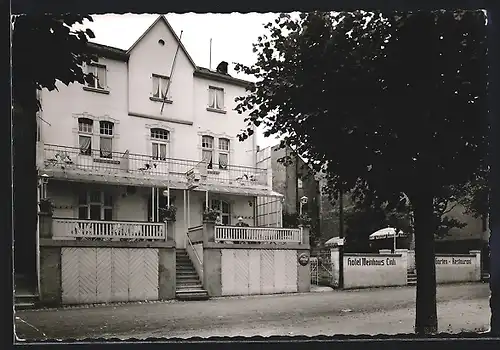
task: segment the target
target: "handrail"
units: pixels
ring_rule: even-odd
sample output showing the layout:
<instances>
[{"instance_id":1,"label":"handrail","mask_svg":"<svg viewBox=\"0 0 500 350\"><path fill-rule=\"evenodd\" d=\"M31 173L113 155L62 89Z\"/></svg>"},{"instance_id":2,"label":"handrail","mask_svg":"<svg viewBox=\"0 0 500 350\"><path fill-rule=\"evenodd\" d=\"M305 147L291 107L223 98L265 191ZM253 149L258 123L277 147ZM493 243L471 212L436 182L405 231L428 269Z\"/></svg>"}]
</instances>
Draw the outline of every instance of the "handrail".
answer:
<instances>
[{"instance_id":1,"label":"handrail","mask_svg":"<svg viewBox=\"0 0 500 350\"><path fill-rule=\"evenodd\" d=\"M186 236L188 243L190 247L193 251L196 258L199 264L200 268L200 269L203 275L203 263L202 263L200 258L197 252L192 243L191 239L190 239L188 234L186 234ZM203 278L203 276L199 276L202 278Z\"/></svg>"}]
</instances>

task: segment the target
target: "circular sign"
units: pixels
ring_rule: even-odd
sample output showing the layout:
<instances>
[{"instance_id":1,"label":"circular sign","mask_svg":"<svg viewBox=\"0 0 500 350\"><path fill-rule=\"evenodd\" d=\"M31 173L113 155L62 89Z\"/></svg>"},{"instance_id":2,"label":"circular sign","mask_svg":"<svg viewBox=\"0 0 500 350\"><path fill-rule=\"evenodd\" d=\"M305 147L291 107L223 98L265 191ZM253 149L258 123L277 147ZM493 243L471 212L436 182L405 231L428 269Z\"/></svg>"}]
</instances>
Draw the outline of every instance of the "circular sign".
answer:
<instances>
[{"instance_id":1,"label":"circular sign","mask_svg":"<svg viewBox=\"0 0 500 350\"><path fill-rule=\"evenodd\" d=\"M309 262L309 255L307 253L303 253L299 255L298 260L298 261L301 266L306 266Z\"/></svg>"}]
</instances>

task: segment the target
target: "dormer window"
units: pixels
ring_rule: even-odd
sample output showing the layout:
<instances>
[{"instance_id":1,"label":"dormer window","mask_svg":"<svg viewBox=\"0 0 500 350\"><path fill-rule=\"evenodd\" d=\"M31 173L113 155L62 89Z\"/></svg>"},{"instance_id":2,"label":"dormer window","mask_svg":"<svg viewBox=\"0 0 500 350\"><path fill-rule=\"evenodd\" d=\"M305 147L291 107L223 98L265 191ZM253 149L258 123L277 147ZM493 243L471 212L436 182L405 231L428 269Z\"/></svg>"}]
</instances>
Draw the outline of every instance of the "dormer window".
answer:
<instances>
[{"instance_id":1,"label":"dormer window","mask_svg":"<svg viewBox=\"0 0 500 350\"><path fill-rule=\"evenodd\" d=\"M208 108L211 109L221 111L225 110L224 109L224 89L210 86L209 89L209 99Z\"/></svg>"},{"instance_id":2,"label":"dormer window","mask_svg":"<svg viewBox=\"0 0 500 350\"><path fill-rule=\"evenodd\" d=\"M106 86L106 66L98 64L93 63L91 64L87 64L87 74L91 75L93 77L93 81L89 83L90 82L87 82L86 86L94 89L105 90Z\"/></svg>"}]
</instances>

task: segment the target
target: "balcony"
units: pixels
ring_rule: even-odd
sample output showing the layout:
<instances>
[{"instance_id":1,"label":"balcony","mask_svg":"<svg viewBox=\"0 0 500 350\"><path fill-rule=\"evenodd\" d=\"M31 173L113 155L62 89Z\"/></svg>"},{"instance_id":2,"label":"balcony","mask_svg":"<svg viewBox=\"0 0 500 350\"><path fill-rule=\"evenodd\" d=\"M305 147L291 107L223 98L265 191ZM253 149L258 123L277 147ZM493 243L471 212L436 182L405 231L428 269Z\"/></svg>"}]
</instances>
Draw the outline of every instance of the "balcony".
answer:
<instances>
[{"instance_id":1,"label":"balcony","mask_svg":"<svg viewBox=\"0 0 500 350\"><path fill-rule=\"evenodd\" d=\"M122 152L113 152L103 158L99 150L93 150L85 154L79 148L55 145L45 144L40 152L38 164L40 171L52 172L55 178L59 174L70 174L78 176L108 176L113 180L120 181L120 178L128 178L171 181L187 183L187 173L195 172L201 176L202 183L217 185L244 187L267 187L267 170L258 168L233 165L229 165L224 169L219 169L217 164L210 170L205 162L191 160L168 158L163 159L147 155L133 154L128 151Z\"/></svg>"}]
</instances>

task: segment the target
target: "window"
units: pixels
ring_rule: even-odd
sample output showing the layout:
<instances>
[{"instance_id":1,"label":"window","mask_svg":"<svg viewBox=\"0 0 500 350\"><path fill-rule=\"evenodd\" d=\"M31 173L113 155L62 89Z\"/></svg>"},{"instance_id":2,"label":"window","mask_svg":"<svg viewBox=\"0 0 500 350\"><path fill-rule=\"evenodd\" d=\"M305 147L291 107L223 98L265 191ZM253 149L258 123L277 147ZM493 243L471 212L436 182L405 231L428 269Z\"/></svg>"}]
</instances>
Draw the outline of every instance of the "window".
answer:
<instances>
[{"instance_id":1,"label":"window","mask_svg":"<svg viewBox=\"0 0 500 350\"><path fill-rule=\"evenodd\" d=\"M214 138L210 136L202 136L202 161L206 163L207 163L207 168L212 170L213 166L214 143Z\"/></svg>"},{"instance_id":2,"label":"window","mask_svg":"<svg viewBox=\"0 0 500 350\"><path fill-rule=\"evenodd\" d=\"M78 202L78 218L81 219L100 220L111 221L113 217L113 200L112 196L104 192L100 191L81 191L79 195Z\"/></svg>"},{"instance_id":3,"label":"window","mask_svg":"<svg viewBox=\"0 0 500 350\"><path fill-rule=\"evenodd\" d=\"M231 216L230 210L230 206L228 202L221 200L215 199L210 201L210 208L215 209L213 210L218 210L221 212L221 216L222 222L225 226L230 224L230 214ZM205 208L206 204L206 202L203 203L203 208Z\"/></svg>"},{"instance_id":4,"label":"window","mask_svg":"<svg viewBox=\"0 0 500 350\"><path fill-rule=\"evenodd\" d=\"M91 155L92 145L93 121L93 120L86 118L78 118L79 143L80 155Z\"/></svg>"},{"instance_id":5,"label":"window","mask_svg":"<svg viewBox=\"0 0 500 350\"><path fill-rule=\"evenodd\" d=\"M229 158L229 146L230 142L229 140L224 138L220 138L219 141L219 155L218 153L219 168L224 170L228 168Z\"/></svg>"},{"instance_id":6,"label":"window","mask_svg":"<svg viewBox=\"0 0 500 350\"><path fill-rule=\"evenodd\" d=\"M92 64L88 64L87 67L87 74L92 75L94 78L92 82L91 83L87 83L87 86L92 87L90 88L100 89L104 90L106 86L106 67L102 65Z\"/></svg>"},{"instance_id":7,"label":"window","mask_svg":"<svg viewBox=\"0 0 500 350\"><path fill-rule=\"evenodd\" d=\"M301 179L297 179L297 185L298 189L302 189L303 187L303 183Z\"/></svg>"},{"instance_id":8,"label":"window","mask_svg":"<svg viewBox=\"0 0 500 350\"><path fill-rule=\"evenodd\" d=\"M158 128L151 129L152 149L152 158L155 160L166 160L167 156L167 145L169 138L169 132L166 130Z\"/></svg>"},{"instance_id":9,"label":"window","mask_svg":"<svg viewBox=\"0 0 500 350\"><path fill-rule=\"evenodd\" d=\"M152 79L153 83L153 87L152 92L153 97L158 98L165 99L166 97L165 93L166 94L169 81L168 77L161 76L153 74Z\"/></svg>"},{"instance_id":10,"label":"window","mask_svg":"<svg viewBox=\"0 0 500 350\"><path fill-rule=\"evenodd\" d=\"M222 110L224 109L224 91L222 88L210 87L209 88L209 102L208 106L213 109Z\"/></svg>"},{"instance_id":11,"label":"window","mask_svg":"<svg viewBox=\"0 0 500 350\"><path fill-rule=\"evenodd\" d=\"M100 127L100 158L112 158L112 151L113 129L114 125L112 122L104 121L100 121L99 125Z\"/></svg>"}]
</instances>

